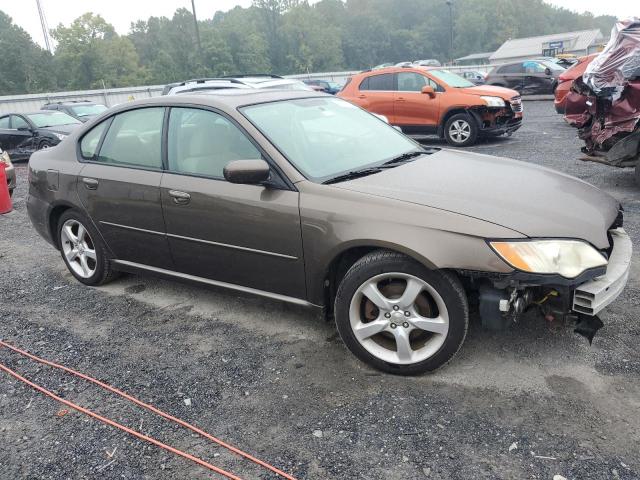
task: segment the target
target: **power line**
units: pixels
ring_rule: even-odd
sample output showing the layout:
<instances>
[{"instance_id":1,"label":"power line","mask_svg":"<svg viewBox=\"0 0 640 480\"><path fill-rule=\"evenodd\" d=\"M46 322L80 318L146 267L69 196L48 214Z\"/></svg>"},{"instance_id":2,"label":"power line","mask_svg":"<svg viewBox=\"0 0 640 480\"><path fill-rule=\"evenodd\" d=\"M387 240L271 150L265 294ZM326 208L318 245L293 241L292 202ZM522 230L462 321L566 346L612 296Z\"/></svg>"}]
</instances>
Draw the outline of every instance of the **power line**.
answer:
<instances>
[{"instance_id":1,"label":"power line","mask_svg":"<svg viewBox=\"0 0 640 480\"><path fill-rule=\"evenodd\" d=\"M40 18L41 25L43 33L44 41L47 49L51 54L52 51L48 33L48 27L45 15L43 10L41 4L40 0L36 0L36 2Z\"/></svg>"}]
</instances>

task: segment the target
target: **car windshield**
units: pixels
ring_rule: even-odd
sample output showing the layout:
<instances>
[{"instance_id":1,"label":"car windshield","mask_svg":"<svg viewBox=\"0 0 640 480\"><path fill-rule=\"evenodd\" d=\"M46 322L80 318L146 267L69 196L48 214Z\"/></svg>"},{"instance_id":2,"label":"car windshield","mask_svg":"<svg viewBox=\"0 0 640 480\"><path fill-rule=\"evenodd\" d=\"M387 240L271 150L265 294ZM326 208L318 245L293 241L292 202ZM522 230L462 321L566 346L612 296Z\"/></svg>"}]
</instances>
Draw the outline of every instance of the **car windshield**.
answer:
<instances>
[{"instance_id":1,"label":"car windshield","mask_svg":"<svg viewBox=\"0 0 640 480\"><path fill-rule=\"evenodd\" d=\"M566 69L557 63L553 61L541 61L543 62L539 62L545 67L549 67L548 68L553 71L557 71L561 72L566 70Z\"/></svg>"},{"instance_id":2,"label":"car windshield","mask_svg":"<svg viewBox=\"0 0 640 480\"><path fill-rule=\"evenodd\" d=\"M420 149L419 145L383 121L348 102L333 98L315 97L274 102L244 107L241 111L289 160L298 170L310 180L320 183L348 172L377 166L400 155Z\"/></svg>"},{"instance_id":3,"label":"car windshield","mask_svg":"<svg viewBox=\"0 0 640 480\"><path fill-rule=\"evenodd\" d=\"M76 116L83 117L93 115L97 115L108 109L105 105L97 104L93 105L81 105L70 107L70 109Z\"/></svg>"},{"instance_id":4,"label":"car windshield","mask_svg":"<svg viewBox=\"0 0 640 480\"><path fill-rule=\"evenodd\" d=\"M62 112L56 112L52 113L40 113L28 114L27 116L35 126L39 128L52 127L71 124L76 124L80 123L78 120Z\"/></svg>"},{"instance_id":5,"label":"car windshield","mask_svg":"<svg viewBox=\"0 0 640 480\"><path fill-rule=\"evenodd\" d=\"M449 86L455 88L461 88L474 87L475 85L459 75L450 71L446 70L429 70L429 73Z\"/></svg>"}]
</instances>

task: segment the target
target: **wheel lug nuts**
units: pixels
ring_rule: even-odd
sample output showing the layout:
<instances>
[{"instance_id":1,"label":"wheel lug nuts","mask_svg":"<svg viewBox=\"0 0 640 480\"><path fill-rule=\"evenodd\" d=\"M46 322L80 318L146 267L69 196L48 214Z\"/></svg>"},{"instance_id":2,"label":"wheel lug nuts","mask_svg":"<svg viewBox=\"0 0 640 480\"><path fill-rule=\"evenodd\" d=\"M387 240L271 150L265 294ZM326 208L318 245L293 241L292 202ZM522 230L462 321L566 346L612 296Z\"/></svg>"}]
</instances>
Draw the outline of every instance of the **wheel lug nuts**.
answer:
<instances>
[{"instance_id":1,"label":"wheel lug nuts","mask_svg":"<svg viewBox=\"0 0 640 480\"><path fill-rule=\"evenodd\" d=\"M391 316L392 315L388 312L384 314L385 318L390 318Z\"/></svg>"},{"instance_id":2,"label":"wheel lug nuts","mask_svg":"<svg viewBox=\"0 0 640 480\"><path fill-rule=\"evenodd\" d=\"M404 328L408 328L409 327L409 323L408 322L404 322L403 325Z\"/></svg>"},{"instance_id":3,"label":"wheel lug nuts","mask_svg":"<svg viewBox=\"0 0 640 480\"><path fill-rule=\"evenodd\" d=\"M407 318L408 317L411 315L409 311L405 311L404 314Z\"/></svg>"},{"instance_id":4,"label":"wheel lug nuts","mask_svg":"<svg viewBox=\"0 0 640 480\"><path fill-rule=\"evenodd\" d=\"M393 307L393 311L394 309L395 311L399 310L399 306L398 305L394 305Z\"/></svg>"},{"instance_id":5,"label":"wheel lug nuts","mask_svg":"<svg viewBox=\"0 0 640 480\"><path fill-rule=\"evenodd\" d=\"M391 323L390 326L393 330L394 329L398 326L394 323Z\"/></svg>"}]
</instances>

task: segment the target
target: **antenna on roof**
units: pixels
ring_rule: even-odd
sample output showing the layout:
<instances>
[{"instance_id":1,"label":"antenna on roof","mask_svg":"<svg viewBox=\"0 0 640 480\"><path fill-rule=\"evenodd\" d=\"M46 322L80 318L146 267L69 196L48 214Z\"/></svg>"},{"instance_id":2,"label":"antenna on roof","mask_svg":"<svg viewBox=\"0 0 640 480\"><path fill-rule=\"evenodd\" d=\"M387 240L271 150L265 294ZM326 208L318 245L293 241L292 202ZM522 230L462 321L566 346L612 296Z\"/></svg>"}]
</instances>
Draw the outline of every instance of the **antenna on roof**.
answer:
<instances>
[{"instance_id":1,"label":"antenna on roof","mask_svg":"<svg viewBox=\"0 0 640 480\"><path fill-rule=\"evenodd\" d=\"M50 54L52 51L48 33L48 28L45 15L41 5L40 0L36 0L38 10L40 18L42 30L43 30L43 35L46 47Z\"/></svg>"}]
</instances>

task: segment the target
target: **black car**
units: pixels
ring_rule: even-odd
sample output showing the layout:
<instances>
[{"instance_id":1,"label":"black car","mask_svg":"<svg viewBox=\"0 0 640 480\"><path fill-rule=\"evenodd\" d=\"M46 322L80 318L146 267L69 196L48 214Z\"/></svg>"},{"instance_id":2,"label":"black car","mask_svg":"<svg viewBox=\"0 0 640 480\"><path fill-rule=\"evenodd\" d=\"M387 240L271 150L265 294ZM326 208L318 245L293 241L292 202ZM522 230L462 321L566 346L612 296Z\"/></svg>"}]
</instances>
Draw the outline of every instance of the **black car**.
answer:
<instances>
[{"instance_id":1,"label":"black car","mask_svg":"<svg viewBox=\"0 0 640 480\"><path fill-rule=\"evenodd\" d=\"M85 101L54 102L45 104L42 108L44 110L51 110L63 112L79 120L83 123L91 119L100 114L108 108L105 105L84 100Z\"/></svg>"},{"instance_id":2,"label":"black car","mask_svg":"<svg viewBox=\"0 0 640 480\"><path fill-rule=\"evenodd\" d=\"M553 94L558 83L558 76L566 70L557 64L552 62L541 60L527 60L501 65L496 67L489 73L485 79L485 83L488 85L500 86L514 89L518 91L523 95L532 94Z\"/></svg>"},{"instance_id":3,"label":"black car","mask_svg":"<svg viewBox=\"0 0 640 480\"><path fill-rule=\"evenodd\" d=\"M40 111L31 113L7 114L0 117L0 148L7 151L13 160L28 159L34 151L55 146L73 130L79 126L81 122L65 113L56 111Z\"/></svg>"},{"instance_id":4,"label":"black car","mask_svg":"<svg viewBox=\"0 0 640 480\"><path fill-rule=\"evenodd\" d=\"M470 71L464 71L458 72L459 75L471 82L475 85L485 85L485 78L483 74L477 71L468 70Z\"/></svg>"}]
</instances>

